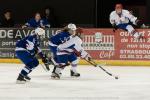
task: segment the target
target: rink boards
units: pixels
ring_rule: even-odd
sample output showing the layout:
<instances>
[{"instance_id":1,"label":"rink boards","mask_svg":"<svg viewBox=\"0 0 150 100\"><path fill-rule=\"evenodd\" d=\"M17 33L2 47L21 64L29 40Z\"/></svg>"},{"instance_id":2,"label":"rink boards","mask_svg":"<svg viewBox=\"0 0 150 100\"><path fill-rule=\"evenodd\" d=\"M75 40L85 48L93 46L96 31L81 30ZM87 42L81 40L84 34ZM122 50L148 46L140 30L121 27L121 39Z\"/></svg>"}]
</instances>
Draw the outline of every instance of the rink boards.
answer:
<instances>
[{"instance_id":1,"label":"rink boards","mask_svg":"<svg viewBox=\"0 0 150 100\"><path fill-rule=\"evenodd\" d=\"M91 56L97 63L105 63L108 65L119 65L130 66L128 65L137 66L141 66L146 65L144 66L149 66L150 64L149 59L150 61L150 29L138 29L138 33L139 32L146 38L138 40L137 40L132 37L130 33L120 30L118 30L114 32L110 29L104 28L106 29L100 28L96 29L91 28L87 29L88 28L85 28L81 29L81 35L83 42L83 47ZM32 29L8 28L10 29L5 28L7 29L0 29L0 63L20 63L20 61L16 58L15 51L15 47L16 41L34 32L34 30ZM55 28L57 29L46 29L46 34L43 38L43 42L41 43L41 47L44 52L49 55L51 55L51 52L49 51L48 44L48 38L57 33L59 29ZM79 64L88 64L86 61L82 60L81 59Z\"/></svg>"},{"instance_id":2,"label":"rink boards","mask_svg":"<svg viewBox=\"0 0 150 100\"><path fill-rule=\"evenodd\" d=\"M95 59L96 63L104 65L105 64L108 66L150 66L150 61L139 61L125 60L96 60ZM0 63L20 63L22 62L18 59L0 59ZM89 63L88 63L84 60L80 60L79 63L81 65L89 65ZM40 63L42 63L41 60L40 61L39 59Z\"/></svg>"}]
</instances>

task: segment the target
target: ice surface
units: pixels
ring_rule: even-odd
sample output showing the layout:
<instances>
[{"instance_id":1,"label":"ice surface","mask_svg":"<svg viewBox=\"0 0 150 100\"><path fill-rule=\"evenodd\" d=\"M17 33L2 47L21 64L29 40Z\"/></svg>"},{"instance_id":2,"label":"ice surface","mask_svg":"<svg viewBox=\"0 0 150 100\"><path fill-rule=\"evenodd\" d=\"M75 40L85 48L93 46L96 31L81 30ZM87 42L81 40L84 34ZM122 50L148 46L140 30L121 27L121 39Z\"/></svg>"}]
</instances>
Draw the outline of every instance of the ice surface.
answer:
<instances>
[{"instance_id":1,"label":"ice surface","mask_svg":"<svg viewBox=\"0 0 150 100\"><path fill-rule=\"evenodd\" d=\"M104 73L101 69L90 66L91 65L85 66L80 66L79 65L78 70L81 74L81 78L72 78L69 76L70 70L69 72L69 67L64 70L63 73L61 80L52 80L50 77L51 72L45 72L40 65L32 72L30 76L31 76L32 80L26 84L16 84L15 82L19 72L24 65L22 64L0 64L0 100L150 100L150 67L117 67L113 66L113 67L104 66L106 67L103 67L114 73L119 75L120 79L118 81Z\"/></svg>"}]
</instances>

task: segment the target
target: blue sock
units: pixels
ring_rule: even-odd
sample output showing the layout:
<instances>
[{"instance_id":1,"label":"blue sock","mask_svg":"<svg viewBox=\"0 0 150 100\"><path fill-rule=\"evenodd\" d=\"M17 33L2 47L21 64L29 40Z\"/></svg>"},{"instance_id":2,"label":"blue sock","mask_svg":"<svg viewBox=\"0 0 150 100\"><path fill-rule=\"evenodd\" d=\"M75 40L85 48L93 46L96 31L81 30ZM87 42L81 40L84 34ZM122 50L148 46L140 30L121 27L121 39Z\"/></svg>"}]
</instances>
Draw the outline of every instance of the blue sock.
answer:
<instances>
[{"instance_id":1,"label":"blue sock","mask_svg":"<svg viewBox=\"0 0 150 100\"><path fill-rule=\"evenodd\" d=\"M24 76L26 76L32 71L29 67L25 67L21 70L20 74Z\"/></svg>"}]
</instances>

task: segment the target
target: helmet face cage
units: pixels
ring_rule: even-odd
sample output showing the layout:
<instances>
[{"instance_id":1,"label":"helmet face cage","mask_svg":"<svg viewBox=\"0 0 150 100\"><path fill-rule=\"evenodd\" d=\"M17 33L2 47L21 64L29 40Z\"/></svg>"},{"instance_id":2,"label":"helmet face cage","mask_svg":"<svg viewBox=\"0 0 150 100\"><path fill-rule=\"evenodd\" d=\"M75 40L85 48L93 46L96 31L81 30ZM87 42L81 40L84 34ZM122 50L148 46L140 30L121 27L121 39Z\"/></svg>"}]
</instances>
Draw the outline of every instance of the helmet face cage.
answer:
<instances>
[{"instance_id":1,"label":"helmet face cage","mask_svg":"<svg viewBox=\"0 0 150 100\"><path fill-rule=\"evenodd\" d=\"M39 35L40 36L45 34L45 30L41 28L36 28L35 30L35 34Z\"/></svg>"},{"instance_id":2,"label":"helmet face cage","mask_svg":"<svg viewBox=\"0 0 150 100\"><path fill-rule=\"evenodd\" d=\"M72 35L76 35L76 32L77 28L75 24L69 23L71 24L69 24L65 27L64 27L63 31L66 32L68 32Z\"/></svg>"},{"instance_id":3,"label":"helmet face cage","mask_svg":"<svg viewBox=\"0 0 150 100\"><path fill-rule=\"evenodd\" d=\"M68 32L72 35L76 35L76 30L73 30L69 29Z\"/></svg>"}]
</instances>

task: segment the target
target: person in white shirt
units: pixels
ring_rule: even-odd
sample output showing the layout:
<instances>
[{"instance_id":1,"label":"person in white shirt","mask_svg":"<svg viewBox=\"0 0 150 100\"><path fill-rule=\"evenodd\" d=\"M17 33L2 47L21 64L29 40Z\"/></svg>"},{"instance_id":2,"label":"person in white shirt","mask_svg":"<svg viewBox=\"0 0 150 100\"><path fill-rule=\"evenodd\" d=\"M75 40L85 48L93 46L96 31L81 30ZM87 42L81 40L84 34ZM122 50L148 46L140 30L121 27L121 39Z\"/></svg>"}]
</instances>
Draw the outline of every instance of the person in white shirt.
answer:
<instances>
[{"instance_id":1,"label":"person in white shirt","mask_svg":"<svg viewBox=\"0 0 150 100\"><path fill-rule=\"evenodd\" d=\"M110 22L115 30L118 29L122 29L129 32L133 37L138 39L141 38L141 34L135 30L131 24L129 23L135 24L133 25L138 25L136 24L140 21L137 19L138 18L133 15L127 10L123 9L123 5L121 4L116 4L115 9L115 11L112 11L110 15L110 20L109 18Z\"/></svg>"}]
</instances>

